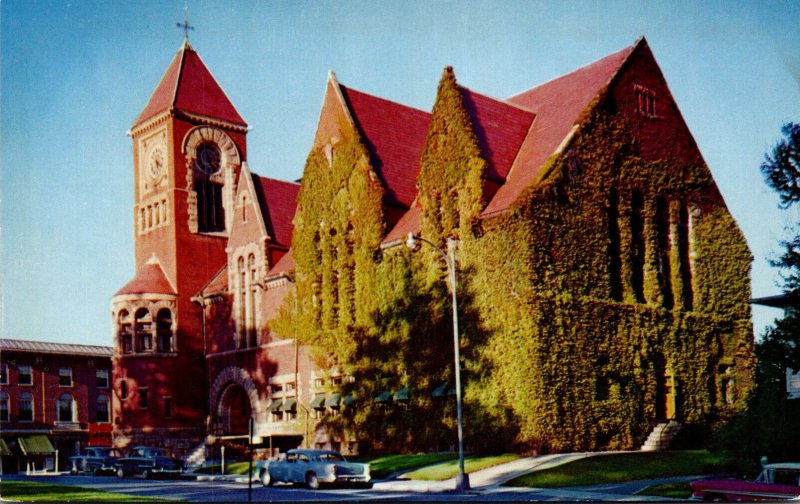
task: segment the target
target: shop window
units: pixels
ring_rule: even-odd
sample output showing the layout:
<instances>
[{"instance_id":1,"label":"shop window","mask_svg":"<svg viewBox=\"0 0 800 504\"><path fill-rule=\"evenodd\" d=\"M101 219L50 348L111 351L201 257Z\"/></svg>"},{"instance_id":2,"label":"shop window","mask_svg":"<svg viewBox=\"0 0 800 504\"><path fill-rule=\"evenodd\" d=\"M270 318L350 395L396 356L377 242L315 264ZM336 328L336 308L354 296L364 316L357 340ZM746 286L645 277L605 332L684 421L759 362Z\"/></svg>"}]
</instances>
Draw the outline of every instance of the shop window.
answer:
<instances>
[{"instance_id":1,"label":"shop window","mask_svg":"<svg viewBox=\"0 0 800 504\"><path fill-rule=\"evenodd\" d=\"M110 421L109 406L109 400L108 396L104 395L99 395L96 402L95 417L95 421L98 422L106 423Z\"/></svg>"},{"instance_id":2,"label":"shop window","mask_svg":"<svg viewBox=\"0 0 800 504\"><path fill-rule=\"evenodd\" d=\"M24 422L32 422L34 417L33 398L31 393L27 392L23 392L19 395L18 412L18 417L19 421Z\"/></svg>"},{"instance_id":3,"label":"shop window","mask_svg":"<svg viewBox=\"0 0 800 504\"><path fill-rule=\"evenodd\" d=\"M0 422L7 422L10 420L10 416L9 412L10 410L10 406L9 402L10 402L8 394L4 391L0 391Z\"/></svg>"},{"instance_id":4,"label":"shop window","mask_svg":"<svg viewBox=\"0 0 800 504\"><path fill-rule=\"evenodd\" d=\"M173 350L172 315L170 310L166 308L162 308L157 315L157 339L158 351L166 353L174 351Z\"/></svg>"},{"instance_id":5,"label":"shop window","mask_svg":"<svg viewBox=\"0 0 800 504\"><path fill-rule=\"evenodd\" d=\"M59 422L75 422L75 406L73 398L70 394L64 393L59 398L57 404L57 417Z\"/></svg>"},{"instance_id":6,"label":"shop window","mask_svg":"<svg viewBox=\"0 0 800 504\"><path fill-rule=\"evenodd\" d=\"M18 368L18 385L32 385L33 381L32 374L32 369L30 365L20 365Z\"/></svg>"},{"instance_id":7,"label":"shop window","mask_svg":"<svg viewBox=\"0 0 800 504\"><path fill-rule=\"evenodd\" d=\"M73 385L72 374L72 368L59 368L59 386L64 387L70 387Z\"/></svg>"},{"instance_id":8,"label":"shop window","mask_svg":"<svg viewBox=\"0 0 800 504\"><path fill-rule=\"evenodd\" d=\"M109 371L106 369L96 369L96 388L109 388Z\"/></svg>"}]
</instances>

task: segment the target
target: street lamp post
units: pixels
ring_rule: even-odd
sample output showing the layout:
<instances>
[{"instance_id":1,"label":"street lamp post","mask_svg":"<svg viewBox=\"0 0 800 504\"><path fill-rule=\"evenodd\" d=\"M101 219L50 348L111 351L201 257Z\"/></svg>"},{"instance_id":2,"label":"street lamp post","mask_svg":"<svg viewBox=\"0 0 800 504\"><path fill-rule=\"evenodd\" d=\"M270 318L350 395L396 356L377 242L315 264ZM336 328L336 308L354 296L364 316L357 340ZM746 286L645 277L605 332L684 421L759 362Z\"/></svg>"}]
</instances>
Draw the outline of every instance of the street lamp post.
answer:
<instances>
[{"instance_id":1,"label":"street lamp post","mask_svg":"<svg viewBox=\"0 0 800 504\"><path fill-rule=\"evenodd\" d=\"M406 246L413 251L419 247L419 243L425 243L431 246L439 252L445 261L449 273L452 292L453 330L456 394L458 446L459 471L456 476L456 491L464 491L470 489L469 477L465 472L463 441L462 398L460 363L460 352L457 307L457 288L455 258L455 240L448 238L447 242L448 254L434 243L410 232L406 241Z\"/></svg>"}]
</instances>

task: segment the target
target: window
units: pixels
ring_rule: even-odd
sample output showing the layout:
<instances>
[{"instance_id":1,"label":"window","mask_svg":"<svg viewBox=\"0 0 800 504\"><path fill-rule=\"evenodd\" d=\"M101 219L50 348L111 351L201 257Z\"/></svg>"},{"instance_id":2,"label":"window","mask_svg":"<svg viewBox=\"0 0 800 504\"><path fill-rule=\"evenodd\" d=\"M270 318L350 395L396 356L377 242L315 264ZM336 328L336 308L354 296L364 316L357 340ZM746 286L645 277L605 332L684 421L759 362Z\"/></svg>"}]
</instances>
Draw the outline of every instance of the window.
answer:
<instances>
[{"instance_id":1,"label":"window","mask_svg":"<svg viewBox=\"0 0 800 504\"><path fill-rule=\"evenodd\" d=\"M9 398L8 394L4 391L0 391L0 422L7 422L10 420L10 416L9 412L10 408L9 403Z\"/></svg>"},{"instance_id":2,"label":"window","mask_svg":"<svg viewBox=\"0 0 800 504\"><path fill-rule=\"evenodd\" d=\"M256 338L255 301L255 293L257 277L256 263L254 254L250 254L248 258L248 267L250 275L247 296L246 316L247 334L248 346L252 347L256 346Z\"/></svg>"},{"instance_id":3,"label":"window","mask_svg":"<svg viewBox=\"0 0 800 504\"><path fill-rule=\"evenodd\" d=\"M247 197L243 195L242 198L241 202L242 214L242 222L246 223L247 221Z\"/></svg>"},{"instance_id":4,"label":"window","mask_svg":"<svg viewBox=\"0 0 800 504\"><path fill-rule=\"evenodd\" d=\"M59 397L57 404L57 417L59 422L75 422L75 407L73 399L71 395L66 392Z\"/></svg>"},{"instance_id":5,"label":"window","mask_svg":"<svg viewBox=\"0 0 800 504\"><path fill-rule=\"evenodd\" d=\"M213 182L205 177L195 179L194 189L197 195L198 228L200 232L217 232L225 230L224 215L224 210L222 202L222 185Z\"/></svg>"},{"instance_id":6,"label":"window","mask_svg":"<svg viewBox=\"0 0 800 504\"><path fill-rule=\"evenodd\" d=\"M293 382L289 382L284 385L286 391L289 392L295 390L295 383Z\"/></svg>"},{"instance_id":7,"label":"window","mask_svg":"<svg viewBox=\"0 0 800 504\"><path fill-rule=\"evenodd\" d=\"M119 343L122 354L128 354L133 352L133 345L132 326L129 312L123 309L118 316L119 330Z\"/></svg>"},{"instance_id":8,"label":"window","mask_svg":"<svg viewBox=\"0 0 800 504\"><path fill-rule=\"evenodd\" d=\"M342 383L342 377L340 376L335 376L330 379L330 384L333 386L340 386Z\"/></svg>"},{"instance_id":9,"label":"window","mask_svg":"<svg viewBox=\"0 0 800 504\"><path fill-rule=\"evenodd\" d=\"M607 219L607 230L609 239L607 252L609 263L609 294L610 298L616 301L622 301L622 287L621 272L622 268L620 250L619 207L619 196L616 189L611 189L608 200Z\"/></svg>"},{"instance_id":10,"label":"window","mask_svg":"<svg viewBox=\"0 0 800 504\"><path fill-rule=\"evenodd\" d=\"M32 394L28 392L23 392L19 395L18 416L19 421L24 422L33 422L33 401Z\"/></svg>"},{"instance_id":11,"label":"window","mask_svg":"<svg viewBox=\"0 0 800 504\"><path fill-rule=\"evenodd\" d=\"M239 285L237 290L238 298L236 301L237 311L236 323L238 331L237 338L237 348L241 348L245 345L246 321L247 275L245 271L245 261L243 257L239 257L237 263L237 269Z\"/></svg>"},{"instance_id":12,"label":"window","mask_svg":"<svg viewBox=\"0 0 800 504\"><path fill-rule=\"evenodd\" d=\"M157 339L158 351L167 353L173 351L172 340L172 319L171 310L164 308L157 313Z\"/></svg>"},{"instance_id":13,"label":"window","mask_svg":"<svg viewBox=\"0 0 800 504\"><path fill-rule=\"evenodd\" d=\"M645 253L644 224L644 200L642 190L635 190L632 195L631 204L630 219L629 224L631 233L630 252L631 276L631 285L635 300L640 303L644 303L644 275Z\"/></svg>"},{"instance_id":14,"label":"window","mask_svg":"<svg viewBox=\"0 0 800 504\"><path fill-rule=\"evenodd\" d=\"M71 387L73 383L72 380L72 368L59 368L59 386L66 387Z\"/></svg>"},{"instance_id":15,"label":"window","mask_svg":"<svg viewBox=\"0 0 800 504\"><path fill-rule=\"evenodd\" d=\"M657 105L656 92L653 90L640 85L634 85L634 91L636 110L639 114L648 118L653 118L657 117L656 108Z\"/></svg>"},{"instance_id":16,"label":"window","mask_svg":"<svg viewBox=\"0 0 800 504\"><path fill-rule=\"evenodd\" d=\"M110 422L109 407L109 400L108 396L104 395L99 395L97 398L95 413L95 422Z\"/></svg>"},{"instance_id":17,"label":"window","mask_svg":"<svg viewBox=\"0 0 800 504\"><path fill-rule=\"evenodd\" d=\"M0 384L4 384L5 385L9 383L8 374L8 368L7 364L3 363L1 364L0 365Z\"/></svg>"},{"instance_id":18,"label":"window","mask_svg":"<svg viewBox=\"0 0 800 504\"><path fill-rule=\"evenodd\" d=\"M661 297L662 305L669 310L673 307L673 297L671 277L670 252L670 218L669 203L665 198L659 197L656 202L656 214L657 252L657 271L659 283L661 290Z\"/></svg>"},{"instance_id":19,"label":"window","mask_svg":"<svg viewBox=\"0 0 800 504\"><path fill-rule=\"evenodd\" d=\"M164 408L163 412L165 418L172 418L172 397L168 396L164 396Z\"/></svg>"},{"instance_id":20,"label":"window","mask_svg":"<svg viewBox=\"0 0 800 504\"><path fill-rule=\"evenodd\" d=\"M148 310L144 308L137 310L136 315L135 331L137 342L137 351L142 352L147 352L152 351L152 318Z\"/></svg>"},{"instance_id":21,"label":"window","mask_svg":"<svg viewBox=\"0 0 800 504\"><path fill-rule=\"evenodd\" d=\"M686 311L691 311L693 308L693 293L691 263L690 238L690 220L688 208L686 204L682 204L679 212L678 235L678 247L680 274L682 281L683 293L683 306Z\"/></svg>"},{"instance_id":22,"label":"window","mask_svg":"<svg viewBox=\"0 0 800 504\"><path fill-rule=\"evenodd\" d=\"M18 385L32 385L33 381L32 374L32 369L30 365L22 365L18 367Z\"/></svg>"},{"instance_id":23,"label":"window","mask_svg":"<svg viewBox=\"0 0 800 504\"><path fill-rule=\"evenodd\" d=\"M318 378L314 380L314 387L316 388L320 388L324 387L325 383L325 379L323 378Z\"/></svg>"},{"instance_id":24,"label":"window","mask_svg":"<svg viewBox=\"0 0 800 504\"><path fill-rule=\"evenodd\" d=\"M274 395L283 393L283 385L281 384L273 384L271 387L273 396Z\"/></svg>"},{"instance_id":25,"label":"window","mask_svg":"<svg viewBox=\"0 0 800 504\"><path fill-rule=\"evenodd\" d=\"M109 388L109 371L106 369L96 369L96 387L101 388Z\"/></svg>"},{"instance_id":26,"label":"window","mask_svg":"<svg viewBox=\"0 0 800 504\"><path fill-rule=\"evenodd\" d=\"M121 380L120 383L120 397L122 400L126 400L128 395L127 384L126 380Z\"/></svg>"},{"instance_id":27,"label":"window","mask_svg":"<svg viewBox=\"0 0 800 504\"><path fill-rule=\"evenodd\" d=\"M148 408L149 402L149 390L146 388L140 388L139 394L140 398L140 409L145 410Z\"/></svg>"}]
</instances>

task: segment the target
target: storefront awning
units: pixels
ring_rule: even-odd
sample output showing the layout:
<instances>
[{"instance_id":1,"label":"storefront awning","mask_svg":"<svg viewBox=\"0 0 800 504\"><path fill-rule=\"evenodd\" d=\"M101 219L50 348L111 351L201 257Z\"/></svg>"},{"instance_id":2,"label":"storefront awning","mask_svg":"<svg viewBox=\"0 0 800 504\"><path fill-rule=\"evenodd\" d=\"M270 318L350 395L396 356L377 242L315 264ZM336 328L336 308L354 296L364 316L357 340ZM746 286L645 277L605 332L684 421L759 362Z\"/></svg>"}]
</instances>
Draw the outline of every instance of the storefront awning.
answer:
<instances>
[{"instance_id":1,"label":"storefront awning","mask_svg":"<svg viewBox=\"0 0 800 504\"><path fill-rule=\"evenodd\" d=\"M311 401L310 407L314 409L318 409L324 407L325 403L325 395L323 394L317 394L312 402Z\"/></svg>"},{"instance_id":2,"label":"storefront awning","mask_svg":"<svg viewBox=\"0 0 800 504\"><path fill-rule=\"evenodd\" d=\"M378 395L375 399L376 402L381 403L385 403L390 401L392 397L392 396L391 392L387 391L383 391L382 393Z\"/></svg>"},{"instance_id":3,"label":"storefront awning","mask_svg":"<svg viewBox=\"0 0 800 504\"><path fill-rule=\"evenodd\" d=\"M0 439L0 456L8 456L12 455L12 453L5 441L5 440Z\"/></svg>"},{"instance_id":4,"label":"storefront awning","mask_svg":"<svg viewBox=\"0 0 800 504\"><path fill-rule=\"evenodd\" d=\"M393 399L396 401L409 401L410 397L410 393L408 388L404 387L398 391L393 395Z\"/></svg>"},{"instance_id":5,"label":"storefront awning","mask_svg":"<svg viewBox=\"0 0 800 504\"><path fill-rule=\"evenodd\" d=\"M344 397L342 401L342 405L348 407L354 404L355 403L355 399L352 395L348 395Z\"/></svg>"},{"instance_id":6,"label":"storefront awning","mask_svg":"<svg viewBox=\"0 0 800 504\"><path fill-rule=\"evenodd\" d=\"M328 407L335 407L333 408L339 407L340 402L341 398L341 395L337 393L333 393L330 397L329 396L325 402L325 406Z\"/></svg>"},{"instance_id":7,"label":"storefront awning","mask_svg":"<svg viewBox=\"0 0 800 504\"><path fill-rule=\"evenodd\" d=\"M274 413L280 411L283 402L280 398L275 400L274 399L268 408L268 412Z\"/></svg>"},{"instance_id":8,"label":"storefront awning","mask_svg":"<svg viewBox=\"0 0 800 504\"><path fill-rule=\"evenodd\" d=\"M18 438L20 448L24 454L28 456L33 455L47 455L54 454L55 451L48 437L44 435L33 435L35 436L23 437Z\"/></svg>"},{"instance_id":9,"label":"storefront awning","mask_svg":"<svg viewBox=\"0 0 800 504\"><path fill-rule=\"evenodd\" d=\"M290 398L285 399L283 406L281 407L281 411L288 412L292 412L296 411L296 399L292 397Z\"/></svg>"}]
</instances>

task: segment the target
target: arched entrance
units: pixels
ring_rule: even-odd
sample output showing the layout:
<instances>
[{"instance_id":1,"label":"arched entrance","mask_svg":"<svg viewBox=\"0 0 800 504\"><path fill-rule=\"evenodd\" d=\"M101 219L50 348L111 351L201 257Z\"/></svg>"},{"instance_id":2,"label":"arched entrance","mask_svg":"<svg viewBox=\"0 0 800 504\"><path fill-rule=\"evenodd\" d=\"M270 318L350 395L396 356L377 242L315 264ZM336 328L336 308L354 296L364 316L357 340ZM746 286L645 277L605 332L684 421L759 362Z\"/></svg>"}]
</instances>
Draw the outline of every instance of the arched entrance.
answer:
<instances>
[{"instance_id":1,"label":"arched entrance","mask_svg":"<svg viewBox=\"0 0 800 504\"><path fill-rule=\"evenodd\" d=\"M248 434L249 426L249 420L252 415L252 410L248 394L242 386L236 383L233 383L224 389L220 399L219 412L219 421L222 425L223 435L244 435Z\"/></svg>"},{"instance_id":2,"label":"arched entrance","mask_svg":"<svg viewBox=\"0 0 800 504\"><path fill-rule=\"evenodd\" d=\"M673 420L676 418L676 403L674 377L672 370L663 355L658 355L655 362L656 380L656 419L660 421Z\"/></svg>"}]
</instances>

